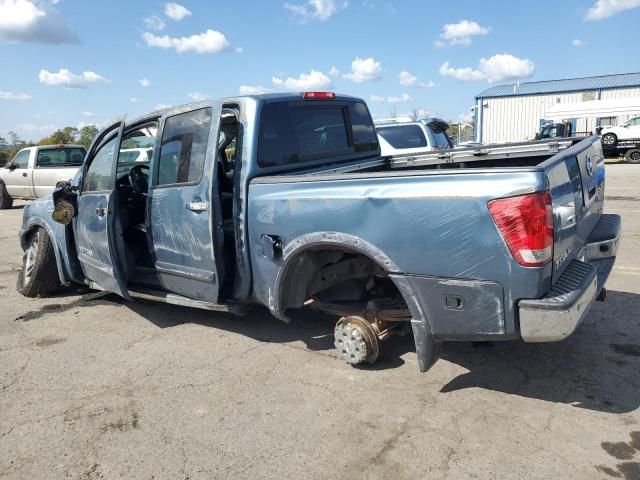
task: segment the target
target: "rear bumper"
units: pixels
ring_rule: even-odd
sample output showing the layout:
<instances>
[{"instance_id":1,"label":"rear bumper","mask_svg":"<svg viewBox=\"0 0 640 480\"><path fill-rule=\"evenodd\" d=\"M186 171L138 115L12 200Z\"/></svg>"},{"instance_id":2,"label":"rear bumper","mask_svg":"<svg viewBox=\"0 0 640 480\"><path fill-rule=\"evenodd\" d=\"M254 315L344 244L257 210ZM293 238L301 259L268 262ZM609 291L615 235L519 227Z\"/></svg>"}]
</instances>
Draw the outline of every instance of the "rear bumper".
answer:
<instances>
[{"instance_id":1,"label":"rear bumper","mask_svg":"<svg viewBox=\"0 0 640 480\"><path fill-rule=\"evenodd\" d=\"M562 340L570 335L582 321L604 285L614 264L620 240L621 221L619 215L603 215L589 238L588 242L578 256L581 260L573 260L558 279L547 296L533 300L521 300L518 305L521 338L527 342L548 342Z\"/></svg>"}]
</instances>

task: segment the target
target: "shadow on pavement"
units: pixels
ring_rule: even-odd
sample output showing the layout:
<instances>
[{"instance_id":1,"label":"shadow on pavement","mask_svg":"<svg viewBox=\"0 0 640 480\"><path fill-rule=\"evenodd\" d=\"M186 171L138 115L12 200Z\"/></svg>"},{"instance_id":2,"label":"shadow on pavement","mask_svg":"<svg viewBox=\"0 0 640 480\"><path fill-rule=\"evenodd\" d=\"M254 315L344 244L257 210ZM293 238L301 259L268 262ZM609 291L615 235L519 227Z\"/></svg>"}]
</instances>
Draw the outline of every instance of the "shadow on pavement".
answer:
<instances>
[{"instance_id":1,"label":"shadow on pavement","mask_svg":"<svg viewBox=\"0 0 640 480\"><path fill-rule=\"evenodd\" d=\"M640 407L640 378L637 374L640 361L640 295L609 290L607 302L597 303L575 333L564 341L553 343L529 344L518 341L485 343L449 342L444 345L442 359L461 366L469 371L454 378L441 388L442 394L469 388L482 388L524 397L574 405L578 407L610 413L626 413ZM87 292L70 303L48 305L15 319L26 321L34 320L53 310L64 311L97 303L114 303L123 304L150 322L163 329L189 323L216 328L250 337L261 342L278 343L303 342L307 349L333 357L333 329L336 321L335 317L311 310L292 311L290 325L273 318L266 308L256 307L247 315L242 317L145 301L127 302L115 295L102 292ZM369 370L393 369L403 365L402 355L416 351L411 335L403 337L395 336L383 342L381 360L374 365L360 367ZM87 290L67 289L58 296L63 297L77 295Z\"/></svg>"},{"instance_id":2,"label":"shadow on pavement","mask_svg":"<svg viewBox=\"0 0 640 480\"><path fill-rule=\"evenodd\" d=\"M640 302L640 295L625 292L609 291L607 302L596 303L589 314L573 335L561 342L541 344L528 344L523 342L465 343L449 343L445 345L443 358L470 371L453 379L440 390L444 393L469 388L482 388L535 399L570 404L582 408L610 413L625 413L633 411L640 406L640 378L637 374L640 364Z\"/></svg>"},{"instance_id":3,"label":"shadow on pavement","mask_svg":"<svg viewBox=\"0 0 640 480\"><path fill-rule=\"evenodd\" d=\"M262 342L284 344L299 341L303 342L308 350L319 352L333 357L334 341L333 332L337 317L309 309L290 312L291 323L287 324L273 317L265 307L255 307L248 315L239 317L234 315L180 307L169 305L159 305L152 302L137 301L126 305L131 309L160 328L167 328L186 323L191 323L216 328L246 336ZM381 357L376 364L357 367L368 370L382 370L399 367L405 363L400 357L409 351L416 351L411 337L394 337L384 343ZM118 297L108 296L116 301Z\"/></svg>"}]
</instances>

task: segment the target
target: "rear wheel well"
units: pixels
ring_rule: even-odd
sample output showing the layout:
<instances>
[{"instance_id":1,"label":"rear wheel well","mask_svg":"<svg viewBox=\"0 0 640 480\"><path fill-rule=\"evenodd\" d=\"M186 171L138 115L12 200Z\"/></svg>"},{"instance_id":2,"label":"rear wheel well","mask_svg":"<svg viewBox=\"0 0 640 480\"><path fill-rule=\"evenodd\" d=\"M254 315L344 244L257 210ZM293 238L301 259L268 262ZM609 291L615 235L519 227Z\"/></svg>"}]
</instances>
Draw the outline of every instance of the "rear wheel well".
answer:
<instances>
[{"instance_id":1,"label":"rear wheel well","mask_svg":"<svg viewBox=\"0 0 640 480\"><path fill-rule=\"evenodd\" d=\"M280 285L279 311L283 313L287 310L308 306L340 316L360 314L365 315L367 310L385 308L385 311L396 311L397 320L411 320L408 310L401 293L389 276L389 272L367 255L347 247L327 246L315 246L295 254L287 263Z\"/></svg>"}]
</instances>

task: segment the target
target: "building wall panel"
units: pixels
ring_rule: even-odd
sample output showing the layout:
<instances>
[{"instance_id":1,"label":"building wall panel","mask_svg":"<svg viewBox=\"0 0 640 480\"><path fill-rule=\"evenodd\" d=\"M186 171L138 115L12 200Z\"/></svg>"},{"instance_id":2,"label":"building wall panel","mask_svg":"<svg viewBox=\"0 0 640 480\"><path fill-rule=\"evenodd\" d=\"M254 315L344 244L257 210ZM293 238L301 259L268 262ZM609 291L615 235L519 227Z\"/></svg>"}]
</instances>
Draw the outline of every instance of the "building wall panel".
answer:
<instances>
[{"instance_id":1,"label":"building wall panel","mask_svg":"<svg viewBox=\"0 0 640 480\"><path fill-rule=\"evenodd\" d=\"M509 96L494 98L482 98L483 110L481 126L482 143L499 143L532 140L539 129L541 119L544 119L545 107L560 103L576 103L597 98L598 92L594 90L585 90L585 91L565 93L553 93L538 95ZM640 88L621 88L601 91L601 99L640 97ZM596 132L596 118L576 119L576 132ZM618 123L626 121L630 116L618 118Z\"/></svg>"}]
</instances>

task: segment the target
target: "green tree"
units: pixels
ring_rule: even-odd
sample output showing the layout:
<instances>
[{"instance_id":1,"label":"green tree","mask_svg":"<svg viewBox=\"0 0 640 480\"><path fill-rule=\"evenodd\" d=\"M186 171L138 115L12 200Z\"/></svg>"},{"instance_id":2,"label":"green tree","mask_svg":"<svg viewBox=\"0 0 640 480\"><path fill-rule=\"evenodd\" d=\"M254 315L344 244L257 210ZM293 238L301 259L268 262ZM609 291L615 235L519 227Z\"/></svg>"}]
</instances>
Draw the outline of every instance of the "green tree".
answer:
<instances>
[{"instance_id":1,"label":"green tree","mask_svg":"<svg viewBox=\"0 0 640 480\"><path fill-rule=\"evenodd\" d=\"M42 145L65 144L73 144L77 142L79 134L79 130L75 127L64 127L63 129L59 129L54 132L51 136L43 138L38 143Z\"/></svg>"},{"instance_id":2,"label":"green tree","mask_svg":"<svg viewBox=\"0 0 640 480\"><path fill-rule=\"evenodd\" d=\"M7 163L12 159L19 150L27 146L30 146L31 144L26 142L14 131L9 131L7 135L8 135L8 140L6 143L10 146L3 152L5 153L4 158L0 158L0 165L2 162Z\"/></svg>"},{"instance_id":3,"label":"green tree","mask_svg":"<svg viewBox=\"0 0 640 480\"><path fill-rule=\"evenodd\" d=\"M79 132L79 136L78 143L82 145L87 149L89 148L93 140L99 131L95 125L89 125L81 128Z\"/></svg>"},{"instance_id":4,"label":"green tree","mask_svg":"<svg viewBox=\"0 0 640 480\"><path fill-rule=\"evenodd\" d=\"M0 167L3 167L8 161L8 152L7 143L5 137L0 136Z\"/></svg>"},{"instance_id":5,"label":"green tree","mask_svg":"<svg viewBox=\"0 0 640 480\"><path fill-rule=\"evenodd\" d=\"M25 141L20 138L18 134L14 131L10 131L8 132L9 140L9 144L14 147L17 148L22 148L22 147L25 143Z\"/></svg>"}]
</instances>

